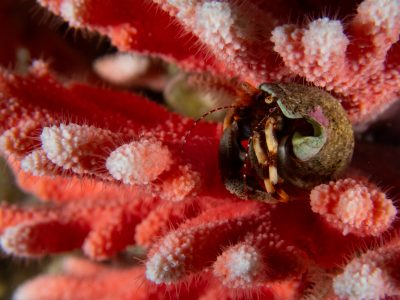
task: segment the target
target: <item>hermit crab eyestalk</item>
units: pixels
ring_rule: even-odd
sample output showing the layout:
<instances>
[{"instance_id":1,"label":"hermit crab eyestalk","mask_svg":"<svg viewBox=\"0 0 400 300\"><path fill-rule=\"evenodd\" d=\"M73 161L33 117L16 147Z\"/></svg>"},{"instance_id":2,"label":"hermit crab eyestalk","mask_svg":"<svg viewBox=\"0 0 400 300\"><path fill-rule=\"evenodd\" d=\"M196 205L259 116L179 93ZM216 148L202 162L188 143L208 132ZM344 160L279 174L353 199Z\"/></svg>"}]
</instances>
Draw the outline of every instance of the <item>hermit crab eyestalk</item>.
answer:
<instances>
[{"instance_id":1,"label":"hermit crab eyestalk","mask_svg":"<svg viewBox=\"0 0 400 300\"><path fill-rule=\"evenodd\" d=\"M229 191L241 198L259 200L269 202L287 201L291 197L286 191L292 187L306 189L338 177L347 167L351 160L354 147L354 139L352 127L344 110L337 99L319 88L296 84L279 84L263 83L258 90L244 99L239 99L241 103L227 114L224 123L224 132L220 142L219 151L220 168L223 182Z\"/></svg>"}]
</instances>

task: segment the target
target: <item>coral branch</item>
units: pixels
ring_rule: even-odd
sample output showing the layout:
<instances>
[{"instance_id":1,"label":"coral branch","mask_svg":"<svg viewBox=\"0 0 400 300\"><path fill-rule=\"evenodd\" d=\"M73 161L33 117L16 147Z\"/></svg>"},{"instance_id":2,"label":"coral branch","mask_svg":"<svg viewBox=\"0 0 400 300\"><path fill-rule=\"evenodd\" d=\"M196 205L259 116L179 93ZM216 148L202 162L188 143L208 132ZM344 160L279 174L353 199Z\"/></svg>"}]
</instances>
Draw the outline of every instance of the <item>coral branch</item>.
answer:
<instances>
[{"instance_id":1,"label":"coral branch","mask_svg":"<svg viewBox=\"0 0 400 300\"><path fill-rule=\"evenodd\" d=\"M156 286L147 282L144 277L144 269L139 266L134 266L122 268L115 267L96 264L87 260L71 257L67 257L62 260L60 273L54 274L43 275L27 282L18 288L13 299L18 300L56 300L69 299L86 300L90 299L107 300L111 299L130 300L145 300L149 299L170 300L183 300L198 299L200 295L204 293L206 286L204 282L199 281L195 286L189 287L182 284L172 288Z\"/></svg>"},{"instance_id":2,"label":"coral branch","mask_svg":"<svg viewBox=\"0 0 400 300\"><path fill-rule=\"evenodd\" d=\"M181 139L190 126L189 120L180 117L138 96L76 84L61 84L47 69L47 65L36 62L27 76L17 76L3 70L0 75L3 80L0 84L2 91L0 104L2 109L1 133L2 149L6 154L20 160L22 169L36 175L54 175L69 176L73 174L90 176L100 180L120 180L126 184L147 184L152 182L154 188L163 198L174 201L182 200L200 186L199 169L209 165L204 161L198 161L198 152L210 153L210 144L217 145L219 129L215 124L199 124L196 129L196 134L190 137L195 140L186 146L183 158L181 151ZM217 183L218 173L208 179ZM216 156L208 155L204 157L215 162ZM65 115L77 121L73 123L65 120ZM154 181L163 175L159 187ZM140 107L140 112L134 107Z\"/></svg>"},{"instance_id":3,"label":"coral branch","mask_svg":"<svg viewBox=\"0 0 400 300\"><path fill-rule=\"evenodd\" d=\"M219 249L225 245L233 242L239 238L254 226L258 217L263 209L258 203L250 202L238 203L234 206L230 205L226 205L208 211L193 219L186 222L176 230L169 233L151 248L146 266L146 277L151 281L158 283L171 283L179 281L189 274L199 271L206 267L217 257Z\"/></svg>"},{"instance_id":4,"label":"coral branch","mask_svg":"<svg viewBox=\"0 0 400 300\"><path fill-rule=\"evenodd\" d=\"M23 223L16 226L7 228L2 235L0 240L1 248L8 254L13 254L22 257L39 257L49 253L57 253L71 250L80 246L83 241L88 229L86 226L81 226L76 223L54 220L50 220L27 222L29 223Z\"/></svg>"},{"instance_id":5,"label":"coral branch","mask_svg":"<svg viewBox=\"0 0 400 300\"><path fill-rule=\"evenodd\" d=\"M4 221L2 225L4 232L1 238L2 247L9 253L18 256L42 256L46 254L74 249L83 245L84 252L93 259L101 260L112 256L134 242L134 228L150 211L156 207L158 201L142 192L132 190L130 200L120 201L116 199L112 202L102 201L93 202L89 201L76 203L60 204L52 208L20 209L10 206L2 205L0 215Z\"/></svg>"},{"instance_id":6,"label":"coral branch","mask_svg":"<svg viewBox=\"0 0 400 300\"><path fill-rule=\"evenodd\" d=\"M115 212L113 211L106 212L103 221L95 223L90 233L86 238L82 248L85 254L90 257L99 260L104 260L123 250L127 245L134 244L134 230L136 226L140 221L142 217L132 210L134 213L130 213L124 212L122 208Z\"/></svg>"},{"instance_id":7,"label":"coral branch","mask_svg":"<svg viewBox=\"0 0 400 300\"><path fill-rule=\"evenodd\" d=\"M87 201L91 202L102 201L107 201L111 202L117 200L126 201L133 198L137 187L126 186L116 183L99 181L88 178L82 178L75 176L61 177L63 176L46 176L50 174L36 176L25 172L16 167L15 170L17 177L17 182L21 188L28 192L33 194L40 199L45 201L60 202L74 202ZM49 166L45 166L45 172L49 170ZM24 159L21 163L22 165L25 161ZM30 168L28 171L33 172Z\"/></svg>"}]
</instances>

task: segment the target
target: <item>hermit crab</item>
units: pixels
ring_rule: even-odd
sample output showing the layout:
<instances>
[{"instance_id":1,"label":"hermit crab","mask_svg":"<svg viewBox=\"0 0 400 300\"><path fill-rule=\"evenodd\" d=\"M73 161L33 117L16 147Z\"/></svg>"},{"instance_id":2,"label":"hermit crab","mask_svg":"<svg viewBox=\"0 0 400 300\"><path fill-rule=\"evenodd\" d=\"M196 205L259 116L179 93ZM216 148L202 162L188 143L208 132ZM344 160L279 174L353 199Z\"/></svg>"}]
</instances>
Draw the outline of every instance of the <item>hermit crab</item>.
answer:
<instances>
[{"instance_id":1,"label":"hermit crab","mask_svg":"<svg viewBox=\"0 0 400 300\"><path fill-rule=\"evenodd\" d=\"M344 110L337 99L319 88L292 83L283 84L279 83L264 83L257 89L247 85L235 106L228 111L224 121L224 130L219 147L219 160L221 175L227 190L241 198L258 200L272 203L288 201L291 196L287 189L308 189L316 185L338 177L347 167L351 159L354 146L354 137L351 125Z\"/></svg>"}]
</instances>

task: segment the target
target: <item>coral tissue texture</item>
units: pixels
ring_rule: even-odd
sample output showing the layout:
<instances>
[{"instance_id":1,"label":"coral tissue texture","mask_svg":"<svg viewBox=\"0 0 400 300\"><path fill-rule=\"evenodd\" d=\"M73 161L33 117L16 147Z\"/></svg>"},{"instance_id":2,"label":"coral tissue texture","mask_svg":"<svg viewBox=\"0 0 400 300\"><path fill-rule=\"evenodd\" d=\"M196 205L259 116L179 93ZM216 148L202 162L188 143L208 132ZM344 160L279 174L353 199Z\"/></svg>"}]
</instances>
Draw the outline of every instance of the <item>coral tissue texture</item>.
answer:
<instances>
[{"instance_id":1,"label":"coral tissue texture","mask_svg":"<svg viewBox=\"0 0 400 300\"><path fill-rule=\"evenodd\" d=\"M381 299L400 296L400 237L396 201L400 194L398 161L385 162L382 158L394 152L392 148L357 141L353 163L344 177L303 192L288 203L269 204L252 200L240 200L226 190L221 181L218 165L218 147L223 125L202 121L193 126L193 120L168 110L162 105L148 99L140 89L123 89L99 81L91 67L97 42L107 39L115 47L117 62L109 61L101 70L115 83L124 74L142 74L145 63L158 59L192 80L189 85L216 97L220 95L235 98L235 93L244 82L257 86L264 82L297 82L325 89L339 100L359 135L400 97L400 0L335 1L253 0L246 1L88 0L40 0L36 2L3 0L0 4L0 24L7 29L0 32L0 151L14 171L19 186L39 199L38 203L0 204L0 245L5 255L29 260L76 250L82 257L64 256L57 273L39 275L21 285L14 293L14 300L109 299L279 299ZM67 34L57 35L56 28L43 26L48 18L86 37L85 41L70 41ZM151 89L167 90L168 83L150 76L140 82ZM126 72L123 57L141 54L141 59L131 60L132 73ZM147 253L139 264L130 250L134 247ZM30 10L46 15L45 21L33 18L26 12Z\"/></svg>"}]
</instances>

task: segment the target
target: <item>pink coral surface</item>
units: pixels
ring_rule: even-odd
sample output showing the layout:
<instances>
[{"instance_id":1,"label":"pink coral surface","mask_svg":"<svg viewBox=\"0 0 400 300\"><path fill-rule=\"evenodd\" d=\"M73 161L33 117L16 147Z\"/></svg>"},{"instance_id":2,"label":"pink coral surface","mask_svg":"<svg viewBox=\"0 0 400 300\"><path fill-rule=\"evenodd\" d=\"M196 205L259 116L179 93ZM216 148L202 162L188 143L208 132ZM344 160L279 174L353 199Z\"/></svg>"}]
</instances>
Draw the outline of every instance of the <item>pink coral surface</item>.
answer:
<instances>
[{"instance_id":1,"label":"pink coral surface","mask_svg":"<svg viewBox=\"0 0 400 300\"><path fill-rule=\"evenodd\" d=\"M79 249L87 259L66 258L59 274L40 275L20 286L13 296L16 300L112 299L378 299L400 295L400 258L397 207L390 189L399 190L396 165L371 169L367 165L379 164L382 151L364 153L362 144L356 144L355 161L345 178L318 186L287 203L270 204L250 200L240 200L228 192L221 181L218 163L218 147L223 124L200 122L193 127L193 120L175 113L135 92L117 89L98 80L88 66L95 56L82 50L84 42L73 45L50 30L37 30L30 40L25 37L30 23L24 24L23 2L7 0L0 3L0 24L9 29L0 33L4 46L0 48L0 149L14 171L19 186L41 200L33 205L1 204L0 209L0 245L7 255L32 259ZM70 28L106 37L120 51L160 58L201 79L192 83L205 91L219 86L232 92L244 81L256 86L264 82L298 82L323 88L340 101L355 128L366 128L400 97L400 0L330 1L260 1L74 0L38 0L35 8L63 18ZM124 266L109 264L135 244L146 251L146 259L138 266L132 257ZM337 18L322 13L326 7L337 11ZM24 61L24 52L37 59ZM390 188L386 194L377 184ZM374 161L369 163L362 160L372 156ZM109 68L123 66L110 63Z\"/></svg>"}]
</instances>

